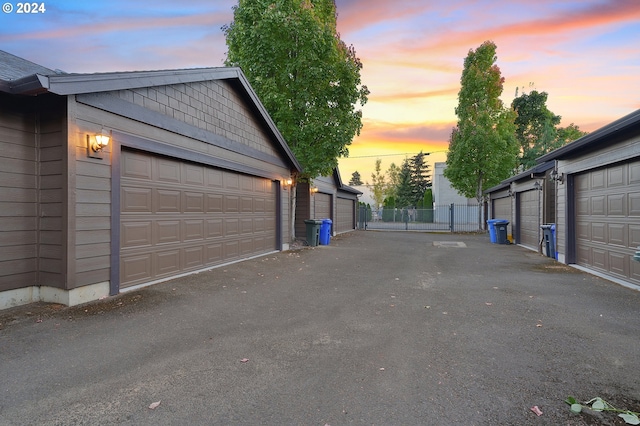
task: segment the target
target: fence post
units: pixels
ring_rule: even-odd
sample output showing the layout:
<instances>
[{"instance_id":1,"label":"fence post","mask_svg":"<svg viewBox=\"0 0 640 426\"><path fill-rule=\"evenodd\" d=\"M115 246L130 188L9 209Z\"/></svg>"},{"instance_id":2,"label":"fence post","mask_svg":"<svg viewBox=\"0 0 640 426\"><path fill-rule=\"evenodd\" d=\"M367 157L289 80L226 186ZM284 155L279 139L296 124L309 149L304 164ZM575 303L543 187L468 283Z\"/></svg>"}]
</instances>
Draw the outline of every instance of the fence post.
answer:
<instances>
[{"instance_id":1,"label":"fence post","mask_svg":"<svg viewBox=\"0 0 640 426\"><path fill-rule=\"evenodd\" d=\"M453 202L450 206L450 219L449 217L450 223L450 230L453 234L454 230L454 205Z\"/></svg>"}]
</instances>

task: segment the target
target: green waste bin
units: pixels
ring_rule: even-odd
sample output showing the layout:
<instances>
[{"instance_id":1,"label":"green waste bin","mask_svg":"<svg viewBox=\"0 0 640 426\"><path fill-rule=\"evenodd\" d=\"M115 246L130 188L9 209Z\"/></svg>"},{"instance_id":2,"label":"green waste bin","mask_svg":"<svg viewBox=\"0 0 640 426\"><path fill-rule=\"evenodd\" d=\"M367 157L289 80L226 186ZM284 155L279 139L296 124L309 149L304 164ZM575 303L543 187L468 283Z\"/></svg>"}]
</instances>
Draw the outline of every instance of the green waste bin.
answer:
<instances>
[{"instance_id":1,"label":"green waste bin","mask_svg":"<svg viewBox=\"0 0 640 426\"><path fill-rule=\"evenodd\" d=\"M320 228L323 222L322 220L309 219L304 221L306 226L306 238L308 246L316 247L319 243L319 238Z\"/></svg>"}]
</instances>

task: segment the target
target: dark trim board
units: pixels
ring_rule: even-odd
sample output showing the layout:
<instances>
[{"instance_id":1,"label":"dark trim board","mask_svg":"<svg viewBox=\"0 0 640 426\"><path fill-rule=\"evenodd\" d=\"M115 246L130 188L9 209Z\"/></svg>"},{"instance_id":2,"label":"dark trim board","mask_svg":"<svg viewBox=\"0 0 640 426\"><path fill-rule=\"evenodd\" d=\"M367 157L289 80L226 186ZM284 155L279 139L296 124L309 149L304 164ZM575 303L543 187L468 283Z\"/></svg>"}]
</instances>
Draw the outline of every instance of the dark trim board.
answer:
<instances>
[{"instance_id":1,"label":"dark trim board","mask_svg":"<svg viewBox=\"0 0 640 426\"><path fill-rule=\"evenodd\" d=\"M77 102L121 116L128 118L184 136L201 141L211 145L271 164L283 167L288 167L280 158L263 152L245 145L237 143L224 137L157 112L132 103L114 96L102 93L76 95Z\"/></svg>"},{"instance_id":2,"label":"dark trim board","mask_svg":"<svg viewBox=\"0 0 640 426\"><path fill-rule=\"evenodd\" d=\"M113 138L112 144L111 163L111 247L110 286L109 295L112 296L119 294L120 284L120 224L121 200L120 196L121 176L121 145L117 139Z\"/></svg>"},{"instance_id":3,"label":"dark trim board","mask_svg":"<svg viewBox=\"0 0 640 426\"><path fill-rule=\"evenodd\" d=\"M113 139L118 141L121 146L142 150L155 154L164 155L178 159L211 166L249 175L261 177L273 180L279 180L283 177L277 174L227 160L209 156L202 153L188 150L184 148L174 146L113 130Z\"/></svg>"}]
</instances>

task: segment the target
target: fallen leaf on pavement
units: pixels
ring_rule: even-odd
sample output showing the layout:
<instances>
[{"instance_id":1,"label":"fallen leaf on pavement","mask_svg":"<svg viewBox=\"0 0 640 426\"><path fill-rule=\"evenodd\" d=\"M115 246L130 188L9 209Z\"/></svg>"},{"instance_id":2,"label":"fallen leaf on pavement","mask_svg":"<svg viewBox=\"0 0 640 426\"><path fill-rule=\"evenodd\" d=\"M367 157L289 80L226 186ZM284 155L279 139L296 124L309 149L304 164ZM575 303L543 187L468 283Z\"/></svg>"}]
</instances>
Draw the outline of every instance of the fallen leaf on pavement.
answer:
<instances>
[{"instance_id":1,"label":"fallen leaf on pavement","mask_svg":"<svg viewBox=\"0 0 640 426\"><path fill-rule=\"evenodd\" d=\"M156 401L158 402L154 402L150 404L148 408L153 410L154 409L158 407L160 405L161 401Z\"/></svg>"},{"instance_id":2,"label":"fallen leaf on pavement","mask_svg":"<svg viewBox=\"0 0 640 426\"><path fill-rule=\"evenodd\" d=\"M488 306L492 306L492 303L490 302L486 302L484 303Z\"/></svg>"},{"instance_id":3,"label":"fallen leaf on pavement","mask_svg":"<svg viewBox=\"0 0 640 426\"><path fill-rule=\"evenodd\" d=\"M531 406L531 411L533 411L537 416L541 416L543 414L541 410L540 410L538 406L533 406L532 408Z\"/></svg>"},{"instance_id":4,"label":"fallen leaf on pavement","mask_svg":"<svg viewBox=\"0 0 640 426\"><path fill-rule=\"evenodd\" d=\"M239 361L242 363L247 363L249 360L250 359L244 358Z\"/></svg>"}]
</instances>

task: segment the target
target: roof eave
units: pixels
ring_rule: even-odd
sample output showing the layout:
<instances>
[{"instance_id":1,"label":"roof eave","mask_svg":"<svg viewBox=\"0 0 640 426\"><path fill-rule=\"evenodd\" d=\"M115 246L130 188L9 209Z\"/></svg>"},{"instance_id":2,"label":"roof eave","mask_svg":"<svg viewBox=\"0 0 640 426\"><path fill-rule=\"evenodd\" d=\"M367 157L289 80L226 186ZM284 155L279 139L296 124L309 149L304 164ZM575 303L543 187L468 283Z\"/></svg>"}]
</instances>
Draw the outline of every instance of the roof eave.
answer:
<instances>
[{"instance_id":1,"label":"roof eave","mask_svg":"<svg viewBox=\"0 0 640 426\"><path fill-rule=\"evenodd\" d=\"M599 143L617 134L628 130L636 126L640 127L640 109L639 109L609 124L570 143L536 159L536 162L541 163L553 160L557 160L566 158L576 154L584 152L585 149L593 147Z\"/></svg>"},{"instance_id":2,"label":"roof eave","mask_svg":"<svg viewBox=\"0 0 640 426\"><path fill-rule=\"evenodd\" d=\"M9 93L19 95L36 95L47 92L49 87L49 80L47 76L38 74L34 74L29 76L14 80L8 81L3 81L0 86L0 90Z\"/></svg>"}]
</instances>

